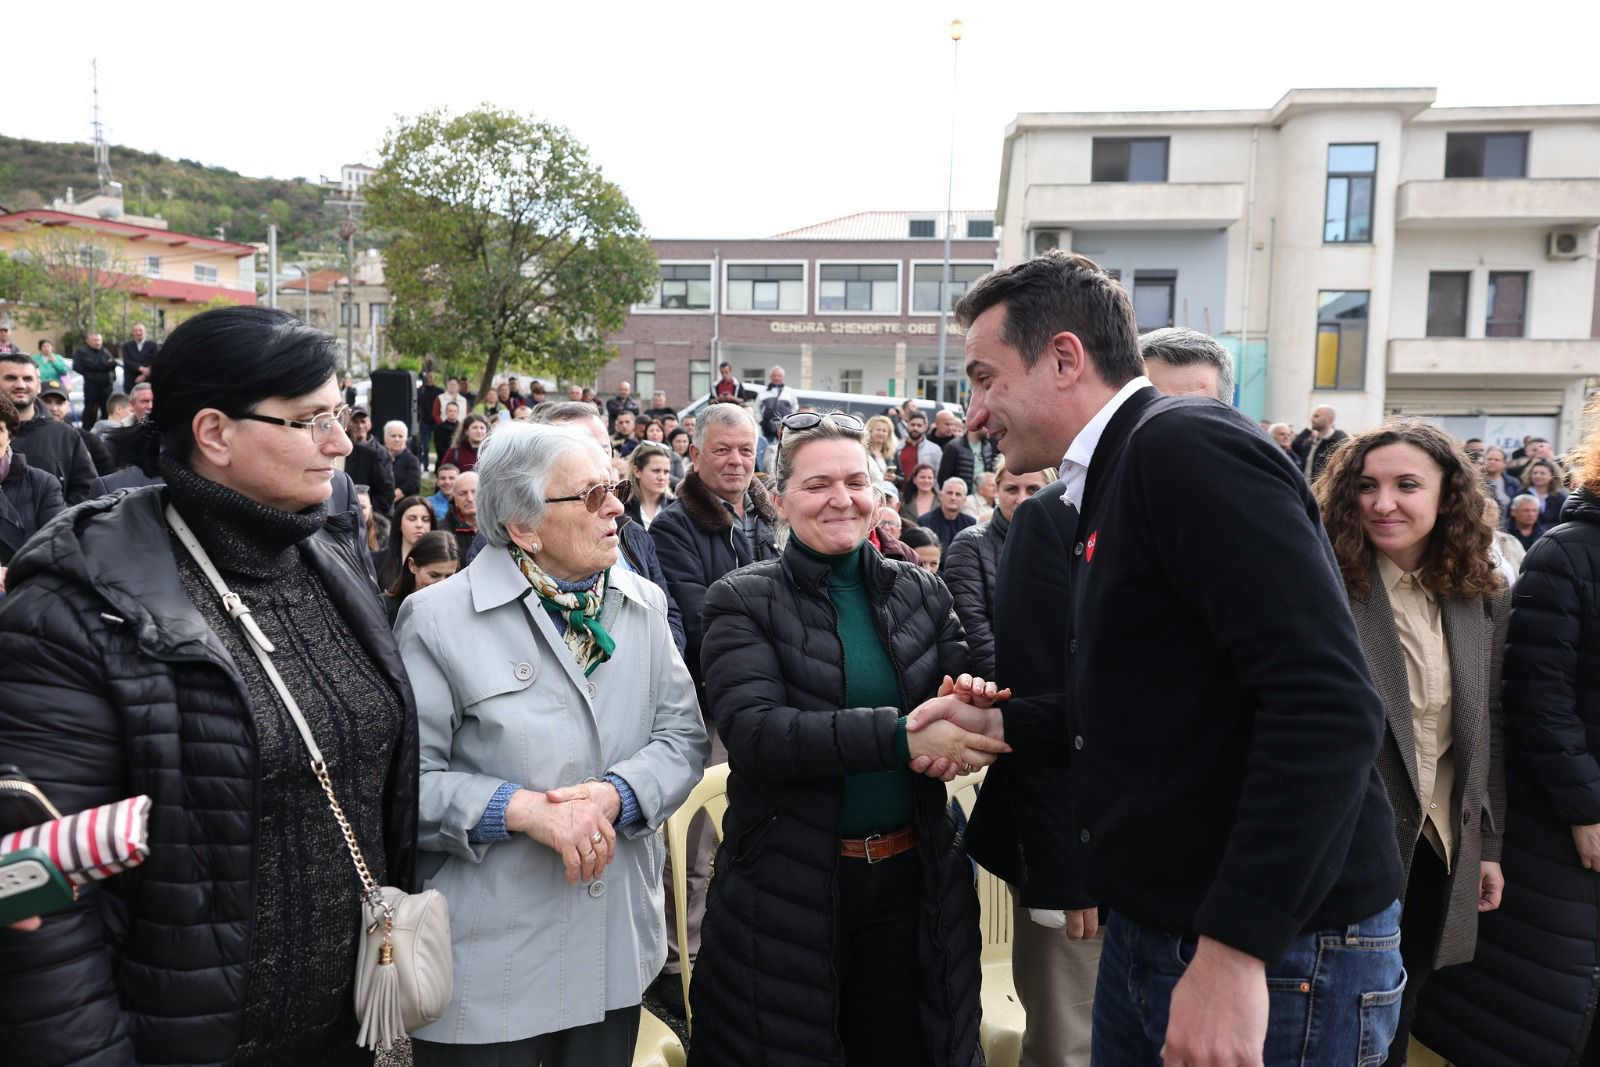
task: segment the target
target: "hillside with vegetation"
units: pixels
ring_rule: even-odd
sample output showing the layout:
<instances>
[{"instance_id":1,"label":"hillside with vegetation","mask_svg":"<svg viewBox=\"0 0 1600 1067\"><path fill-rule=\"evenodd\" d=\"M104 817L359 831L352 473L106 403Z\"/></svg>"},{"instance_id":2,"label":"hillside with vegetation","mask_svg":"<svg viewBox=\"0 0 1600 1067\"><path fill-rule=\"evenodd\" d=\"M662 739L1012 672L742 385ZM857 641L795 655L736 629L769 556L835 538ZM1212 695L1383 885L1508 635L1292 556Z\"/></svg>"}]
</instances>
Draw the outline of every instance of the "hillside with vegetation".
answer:
<instances>
[{"instance_id":1,"label":"hillside with vegetation","mask_svg":"<svg viewBox=\"0 0 1600 1067\"><path fill-rule=\"evenodd\" d=\"M277 222L285 251L337 249L340 215L324 208L325 189L314 181L299 177L284 179L247 177L222 167L115 146L111 147L110 158L114 179L122 183L126 210L131 214L163 217L174 230L210 236L222 230L227 239L245 242L266 241L268 222ZM97 190L93 148L89 144L46 142L0 136L0 204L12 210L47 207L70 187L81 199Z\"/></svg>"}]
</instances>

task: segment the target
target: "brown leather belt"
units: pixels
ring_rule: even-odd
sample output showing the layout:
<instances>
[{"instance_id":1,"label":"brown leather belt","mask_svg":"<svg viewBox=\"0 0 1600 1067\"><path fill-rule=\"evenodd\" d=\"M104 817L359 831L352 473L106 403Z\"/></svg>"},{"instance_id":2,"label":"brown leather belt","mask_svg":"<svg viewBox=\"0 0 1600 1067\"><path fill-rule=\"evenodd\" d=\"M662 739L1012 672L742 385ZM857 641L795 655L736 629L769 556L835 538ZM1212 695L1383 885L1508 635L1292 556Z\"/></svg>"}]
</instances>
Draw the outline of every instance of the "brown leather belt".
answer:
<instances>
[{"instance_id":1,"label":"brown leather belt","mask_svg":"<svg viewBox=\"0 0 1600 1067\"><path fill-rule=\"evenodd\" d=\"M876 834L863 839L840 839L840 855L846 858L865 859L870 863L877 863L908 851L917 845L916 827L909 826L887 834Z\"/></svg>"}]
</instances>

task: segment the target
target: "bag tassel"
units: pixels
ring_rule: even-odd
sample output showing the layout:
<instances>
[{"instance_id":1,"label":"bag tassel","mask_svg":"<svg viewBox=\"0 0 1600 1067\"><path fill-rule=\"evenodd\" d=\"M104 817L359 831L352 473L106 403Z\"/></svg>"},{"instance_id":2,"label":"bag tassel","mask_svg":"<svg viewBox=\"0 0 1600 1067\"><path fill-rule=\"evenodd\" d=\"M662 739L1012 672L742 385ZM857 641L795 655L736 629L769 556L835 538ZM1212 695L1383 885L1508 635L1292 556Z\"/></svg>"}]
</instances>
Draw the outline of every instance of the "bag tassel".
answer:
<instances>
[{"instance_id":1,"label":"bag tassel","mask_svg":"<svg viewBox=\"0 0 1600 1067\"><path fill-rule=\"evenodd\" d=\"M371 1050L388 1049L396 1040L405 1035L400 1001L398 968L393 964L393 948L386 928L384 941L380 949L379 964L375 970L374 983L357 1040L358 1044Z\"/></svg>"}]
</instances>

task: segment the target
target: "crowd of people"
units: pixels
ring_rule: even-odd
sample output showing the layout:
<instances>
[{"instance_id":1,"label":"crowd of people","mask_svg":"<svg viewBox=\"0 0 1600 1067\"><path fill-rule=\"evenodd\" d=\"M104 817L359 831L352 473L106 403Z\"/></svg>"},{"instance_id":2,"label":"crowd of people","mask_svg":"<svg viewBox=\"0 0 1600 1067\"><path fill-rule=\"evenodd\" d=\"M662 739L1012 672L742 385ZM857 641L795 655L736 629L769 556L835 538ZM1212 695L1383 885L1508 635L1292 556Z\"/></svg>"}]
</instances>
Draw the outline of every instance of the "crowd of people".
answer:
<instances>
[{"instance_id":1,"label":"crowd of people","mask_svg":"<svg viewBox=\"0 0 1600 1067\"><path fill-rule=\"evenodd\" d=\"M70 812L144 793L152 799L147 862L84 891L71 907L0 929L0 1045L25 1063L369 1064L354 1012L360 882L342 857L353 839L381 884L441 890L450 910L455 985L445 1014L412 1034L415 1064L629 1064L646 996L694 1020L690 1064L980 1065L981 942L972 861L1006 881L1014 898L1013 981L1027 1014L1022 1063L1109 1067L1404 1063L1413 1037L1461 1067L1600 1062L1592 1008L1600 989L1600 434L1562 456L1537 436L1512 453L1408 419L1349 434L1324 404L1303 427L1250 421L1233 408L1233 360L1210 336L1174 327L1139 336L1126 292L1089 259L1052 252L980 279L960 302L970 406L895 404L868 419L800 404L779 366L753 397L722 366L709 404L683 419L667 400L503 380L477 398L464 380L423 375L415 421L375 425L336 373L335 343L284 312L255 307L207 311L117 357L91 336L78 424L61 360L0 346L0 757ZM711 764L730 766L721 836L702 818L688 836L686 942L680 959L661 827ZM348 818L332 819L279 687L292 691ZM952 812L944 783L987 767L973 810ZM121 394L87 388L101 358L132 376ZM234 598L225 599L181 540L186 523ZM270 647L273 672L254 657L241 614ZM38 821L2 805L0 832Z\"/></svg>"}]
</instances>

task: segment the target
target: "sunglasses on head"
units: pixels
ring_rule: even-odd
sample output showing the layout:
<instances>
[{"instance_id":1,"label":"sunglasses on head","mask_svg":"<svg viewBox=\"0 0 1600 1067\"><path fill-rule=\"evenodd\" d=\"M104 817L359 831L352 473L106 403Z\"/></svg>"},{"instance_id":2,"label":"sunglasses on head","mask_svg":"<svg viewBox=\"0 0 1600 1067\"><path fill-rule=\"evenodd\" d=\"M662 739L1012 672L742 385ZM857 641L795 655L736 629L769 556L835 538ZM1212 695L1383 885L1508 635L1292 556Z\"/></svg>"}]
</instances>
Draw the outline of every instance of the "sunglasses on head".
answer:
<instances>
[{"instance_id":1,"label":"sunglasses on head","mask_svg":"<svg viewBox=\"0 0 1600 1067\"><path fill-rule=\"evenodd\" d=\"M865 425L859 418L846 412L836 411L831 413L800 412L786 416L780 421L786 429L800 431L816 427L825 419L837 428L846 432L859 433L864 431Z\"/></svg>"},{"instance_id":2,"label":"sunglasses on head","mask_svg":"<svg viewBox=\"0 0 1600 1067\"><path fill-rule=\"evenodd\" d=\"M606 483L599 483L576 495L557 498L547 498L546 503L573 502L583 502L589 512L596 513L603 507L608 494L616 494L625 483L619 480Z\"/></svg>"}]
</instances>

